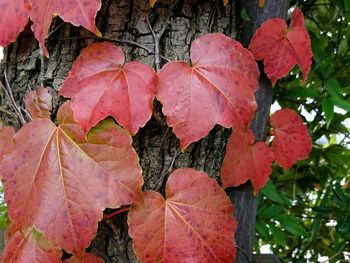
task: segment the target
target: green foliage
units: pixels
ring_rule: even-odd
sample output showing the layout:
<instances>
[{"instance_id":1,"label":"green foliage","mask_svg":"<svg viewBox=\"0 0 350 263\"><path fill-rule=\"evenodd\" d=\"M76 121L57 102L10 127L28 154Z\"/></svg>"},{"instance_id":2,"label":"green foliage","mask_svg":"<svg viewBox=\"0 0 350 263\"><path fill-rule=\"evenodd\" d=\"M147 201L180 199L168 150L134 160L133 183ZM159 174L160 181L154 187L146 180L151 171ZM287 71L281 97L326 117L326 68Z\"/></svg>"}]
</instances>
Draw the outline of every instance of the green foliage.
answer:
<instances>
[{"instance_id":1,"label":"green foliage","mask_svg":"<svg viewBox=\"0 0 350 263\"><path fill-rule=\"evenodd\" d=\"M262 190L258 197L259 206L256 226L257 234L256 250L260 249L261 245L269 244L273 252L284 262L348 262L350 247L350 138L349 134L350 102L350 0L319 0L311 5L299 4L305 15L307 27L311 37L313 54L313 64L306 84L301 83L301 75L296 67L288 77L278 81L275 90L275 101L282 107L288 107L297 110L308 119L308 128L313 137L314 148L308 160L300 161L287 172L276 166L271 177L271 181Z\"/></svg>"}]
</instances>

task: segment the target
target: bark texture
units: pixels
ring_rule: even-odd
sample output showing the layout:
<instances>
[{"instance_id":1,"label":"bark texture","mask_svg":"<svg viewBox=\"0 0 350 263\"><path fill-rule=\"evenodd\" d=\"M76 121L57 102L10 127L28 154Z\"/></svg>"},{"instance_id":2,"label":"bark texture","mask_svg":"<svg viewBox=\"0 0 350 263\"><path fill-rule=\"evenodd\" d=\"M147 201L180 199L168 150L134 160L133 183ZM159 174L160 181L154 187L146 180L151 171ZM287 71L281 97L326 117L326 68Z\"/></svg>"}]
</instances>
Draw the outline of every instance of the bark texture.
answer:
<instances>
[{"instance_id":1,"label":"bark texture","mask_svg":"<svg viewBox=\"0 0 350 263\"><path fill-rule=\"evenodd\" d=\"M103 5L97 17L97 26L105 38L114 39L124 50L128 60L139 60L156 68L156 59L152 52L157 46L147 21L147 17L155 33L160 32L167 25L158 47L161 55L171 60L189 60L190 43L197 37L210 32L221 32L234 38L242 32L244 44L248 43L256 27L264 20L274 16L285 16L288 0L268 0L264 9L258 9L257 0L241 1L251 19L249 23L241 27L239 1L230 1L227 7L222 7L222 0L158 0L156 8L150 9L147 0L103 0ZM5 52L5 59L1 65L2 80L5 84L5 74L18 106L23 106L23 98L26 91L41 86L47 87L53 96L55 109L52 115L54 119L58 105L64 100L56 96L75 59L83 48L89 44L100 40L84 29L75 27L56 19L53 24L47 44L51 59L44 58L41 54L37 43L28 27L21 35L16 43L12 44ZM163 191L167 176L174 170L181 167L188 167L207 172L211 177L218 179L227 140L231 130L216 126L207 137L191 145L184 153L180 153L178 141L170 129L166 126L164 117L161 113L161 105L155 101L153 118L134 138L134 146L139 155L145 182L144 189L157 188ZM132 249L131 241L127 234L126 214L122 214L100 223L98 233L89 250L103 257L106 262L137 262ZM249 183L237 189L229 189L228 192L235 206L235 214L239 223L236 240L239 247L236 262L250 262L255 225L256 203ZM258 94L259 112L252 126L257 134L257 140L263 140L267 127L266 122L272 98L268 79L262 76ZM4 123L19 128L21 125L8 97L0 87L0 116ZM165 60L160 58L160 65L165 64ZM143 48L134 44L139 43Z\"/></svg>"}]
</instances>

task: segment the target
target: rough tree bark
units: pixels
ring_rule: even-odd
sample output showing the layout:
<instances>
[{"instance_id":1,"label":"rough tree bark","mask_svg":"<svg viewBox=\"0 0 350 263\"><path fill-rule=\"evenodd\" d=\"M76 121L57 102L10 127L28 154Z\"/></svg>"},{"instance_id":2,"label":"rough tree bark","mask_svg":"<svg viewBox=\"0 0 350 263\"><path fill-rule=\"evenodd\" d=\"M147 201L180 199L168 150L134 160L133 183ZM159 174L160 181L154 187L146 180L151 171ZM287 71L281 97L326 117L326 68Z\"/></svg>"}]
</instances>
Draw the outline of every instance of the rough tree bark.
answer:
<instances>
[{"instance_id":1,"label":"rough tree bark","mask_svg":"<svg viewBox=\"0 0 350 263\"><path fill-rule=\"evenodd\" d=\"M104 37L117 43L124 49L128 60L138 60L156 67L158 58L152 53L157 48L161 55L160 66L166 62L165 58L172 60L188 60L191 41L201 35L211 32L222 32L234 38L241 37L246 46L257 27L263 21L272 17L285 17L289 0L268 0L263 10L257 7L257 0L241 1L230 1L227 7L222 7L222 0L168 0L158 1L156 8L150 9L147 0L103 0L103 6L97 17L97 25ZM1 63L2 82L10 85L18 106L23 106L23 97L27 89L34 89L39 86L45 86L50 90L54 98L54 117L58 106L63 100L56 95L80 50L89 44L100 40L84 29L74 27L56 18L47 42L50 59L44 58L40 53L37 43L28 27L15 43L5 50L5 60ZM230 130L217 126L207 137L192 145L183 153L179 153L179 143L171 130L167 128L164 117L161 113L161 105L155 101L153 118L134 138L134 146L139 155L145 182L144 189L158 188L163 192L166 178L173 170L182 167L191 167L206 172L212 177L218 179L226 144ZM126 214L121 214L99 224L98 234L89 249L103 257L106 262L137 262L132 250L131 241L127 234ZM256 204L250 183L235 189L229 189L228 193L235 206L235 214L238 221L236 240L238 246L236 262L251 262L252 246L255 224ZM263 140L267 130L267 118L272 99L271 87L266 77L262 75L260 83L260 91L256 94L259 106L257 115L252 125L258 140ZM21 124L11 105L11 101L0 87L0 115L3 122L19 128ZM245 8L250 18L249 22L243 24L240 17L241 8ZM157 38L152 33L152 29L156 34L163 32L158 45Z\"/></svg>"}]
</instances>

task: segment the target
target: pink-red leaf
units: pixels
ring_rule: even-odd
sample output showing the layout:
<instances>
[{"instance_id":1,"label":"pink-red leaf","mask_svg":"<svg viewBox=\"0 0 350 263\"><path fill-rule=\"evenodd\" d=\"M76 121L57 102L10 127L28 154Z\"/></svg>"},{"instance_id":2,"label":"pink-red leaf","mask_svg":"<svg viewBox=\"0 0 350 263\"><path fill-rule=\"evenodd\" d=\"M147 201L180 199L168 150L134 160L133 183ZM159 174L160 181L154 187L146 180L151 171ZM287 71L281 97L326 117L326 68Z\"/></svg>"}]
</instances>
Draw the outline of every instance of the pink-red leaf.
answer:
<instances>
[{"instance_id":1,"label":"pink-red leaf","mask_svg":"<svg viewBox=\"0 0 350 263\"><path fill-rule=\"evenodd\" d=\"M272 150L263 142L258 142L254 143L255 137L252 131L248 130L247 132L233 132L227 144L226 153L221 170L221 174L222 184L224 188L235 186L238 186L245 183L249 178L253 186L255 194L264 186L268 179L271 172L271 167L274 157Z\"/></svg>"},{"instance_id":2,"label":"pink-red leaf","mask_svg":"<svg viewBox=\"0 0 350 263\"><path fill-rule=\"evenodd\" d=\"M33 22L32 29L34 33L36 38L39 42L39 45L45 55L48 56L48 52L45 46L45 38L47 37L49 28L51 24L54 15L59 15L64 21L69 22L76 26L81 26L89 30L97 35L102 35L97 29L95 25L95 19L97 12L101 7L101 0L91 0L87 1L75 0L30 0L32 6L30 14L30 17Z\"/></svg>"},{"instance_id":3,"label":"pink-red leaf","mask_svg":"<svg viewBox=\"0 0 350 263\"><path fill-rule=\"evenodd\" d=\"M298 113L290 109L283 109L276 112L272 115L270 119L270 123L273 128L273 133L274 137L272 145L272 149L274 153L276 162L281 166L286 169L292 167L297 160L302 160L307 158L312 148L312 142L306 126L304 125L302 120Z\"/></svg>"},{"instance_id":4,"label":"pink-red leaf","mask_svg":"<svg viewBox=\"0 0 350 263\"><path fill-rule=\"evenodd\" d=\"M303 80L305 81L310 70L312 62L312 56L311 43L309 35L304 24L304 18L302 13L299 9L295 9L292 15L291 24L288 30L286 22L284 19L278 18L271 19L263 23L260 28L258 28L253 37L249 46L249 50L253 53L256 59L264 61L264 69L273 84L280 78L288 74L295 64L298 64L303 74Z\"/></svg>"},{"instance_id":5,"label":"pink-red leaf","mask_svg":"<svg viewBox=\"0 0 350 263\"><path fill-rule=\"evenodd\" d=\"M38 87L35 91L28 91L24 99L25 105L26 110L29 112L33 119L38 118L46 118L50 119L50 116L52 108L52 99L51 95L48 90L48 89L42 87Z\"/></svg>"},{"instance_id":6,"label":"pink-red leaf","mask_svg":"<svg viewBox=\"0 0 350 263\"><path fill-rule=\"evenodd\" d=\"M3 162L3 182L6 201L8 205L9 216L13 222L23 228L33 225L45 235L52 242L62 248L77 255L81 255L96 234L98 221L102 218L104 207L111 207L115 208L132 203L139 195L143 182L136 152L133 150L131 137L127 134L111 120L106 120L91 131L85 140L85 134L73 120L70 103L66 103L60 109L58 113L59 128L47 119L36 119L24 126L15 136L15 150L6 156Z\"/></svg>"},{"instance_id":7,"label":"pink-red leaf","mask_svg":"<svg viewBox=\"0 0 350 263\"><path fill-rule=\"evenodd\" d=\"M128 215L129 233L133 240L134 251L139 259L144 262L233 262L235 254L234 234L236 227L236 222L233 217L233 208L231 203L222 188L220 188L215 180L209 178L206 173L187 168L177 170L169 176L166 188L166 200L158 192L148 191L143 194L143 199L137 203L132 205Z\"/></svg>"},{"instance_id":8,"label":"pink-red leaf","mask_svg":"<svg viewBox=\"0 0 350 263\"><path fill-rule=\"evenodd\" d=\"M247 129L256 109L256 104L254 94L258 87L259 72L255 61L251 53L238 42L222 34L215 33L205 35L193 41L191 48L191 54L192 68L186 62L169 62L159 72L159 87L157 98L163 105L163 112L167 117L167 122L169 126L173 127L173 131L180 140L181 148L185 149L191 143L205 137L216 124L241 130Z\"/></svg>"},{"instance_id":9,"label":"pink-red leaf","mask_svg":"<svg viewBox=\"0 0 350 263\"><path fill-rule=\"evenodd\" d=\"M1 164L2 160L6 154L8 154L13 151L14 147L14 141L15 132L14 128L9 126L4 126L6 127L0 128L0 170L1 168Z\"/></svg>"},{"instance_id":10,"label":"pink-red leaf","mask_svg":"<svg viewBox=\"0 0 350 263\"><path fill-rule=\"evenodd\" d=\"M155 96L157 77L153 69L139 62L130 62L124 65L125 59L123 51L119 47L107 42L90 45L85 49L74 63L68 77L64 83L59 93L60 95L73 99L72 106L75 119L85 131L87 131L109 115L114 117L118 122L121 125L131 133L134 134L138 131L139 127L143 127L151 117L152 113L152 102Z\"/></svg>"},{"instance_id":11,"label":"pink-red leaf","mask_svg":"<svg viewBox=\"0 0 350 263\"><path fill-rule=\"evenodd\" d=\"M45 239L42 235L34 230L27 229L24 234L18 231L14 234L6 245L3 254L2 261L0 262L7 263L61 263L61 250L52 247Z\"/></svg>"},{"instance_id":12,"label":"pink-red leaf","mask_svg":"<svg viewBox=\"0 0 350 263\"><path fill-rule=\"evenodd\" d=\"M104 263L105 261L101 258L96 255L87 253L81 258L79 258L74 256L70 258L63 261L63 263Z\"/></svg>"},{"instance_id":13,"label":"pink-red leaf","mask_svg":"<svg viewBox=\"0 0 350 263\"><path fill-rule=\"evenodd\" d=\"M26 0L0 0L0 46L6 47L9 44L17 39L18 35L23 31L27 23L28 23L29 15L28 5L26 5Z\"/></svg>"}]
</instances>

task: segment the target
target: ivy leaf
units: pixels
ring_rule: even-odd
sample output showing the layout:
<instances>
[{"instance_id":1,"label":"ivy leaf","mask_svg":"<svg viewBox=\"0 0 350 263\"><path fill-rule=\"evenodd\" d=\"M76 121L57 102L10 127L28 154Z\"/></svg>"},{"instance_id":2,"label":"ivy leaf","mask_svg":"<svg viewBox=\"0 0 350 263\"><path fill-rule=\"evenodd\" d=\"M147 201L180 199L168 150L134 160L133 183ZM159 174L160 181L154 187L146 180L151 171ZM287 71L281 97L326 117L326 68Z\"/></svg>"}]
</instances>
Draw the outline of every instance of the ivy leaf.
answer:
<instances>
[{"instance_id":1,"label":"ivy leaf","mask_svg":"<svg viewBox=\"0 0 350 263\"><path fill-rule=\"evenodd\" d=\"M274 159L274 156L271 149L263 142L258 142L254 143L255 137L252 131L248 130L247 132L233 132L227 144L226 152L221 169L221 177L223 188L241 185L250 179L254 189L254 193L257 194L261 188L265 185L271 172L271 166Z\"/></svg>"},{"instance_id":2,"label":"ivy leaf","mask_svg":"<svg viewBox=\"0 0 350 263\"><path fill-rule=\"evenodd\" d=\"M238 42L222 34L216 33L204 35L192 42L191 55L192 67L181 61L168 63L159 71L159 81L157 98L163 105L163 112L167 117L167 122L169 126L173 127L173 131L180 140L181 149L184 149L193 142L205 137L216 124L237 129L245 129L249 126L256 109L256 103L254 93L257 89L259 73L257 65L251 53Z\"/></svg>"},{"instance_id":3,"label":"ivy leaf","mask_svg":"<svg viewBox=\"0 0 350 263\"><path fill-rule=\"evenodd\" d=\"M28 91L26 94L24 99L25 105L26 110L29 112L33 119L38 118L46 118L50 119L50 116L52 108L52 99L51 95L48 90L48 89L42 87L38 87L35 91Z\"/></svg>"},{"instance_id":4,"label":"ivy leaf","mask_svg":"<svg viewBox=\"0 0 350 263\"><path fill-rule=\"evenodd\" d=\"M53 17L57 15L61 17L65 22L69 22L76 26L81 26L85 28L99 36L101 36L101 34L98 30L95 25L95 19L97 12L101 7L101 0L91 0L82 2L81 0L30 0L32 6L31 7L30 17L33 22L32 29L36 38L39 42L39 45L45 55L48 57L48 52L45 46L45 38L47 37L48 33Z\"/></svg>"},{"instance_id":5,"label":"ivy leaf","mask_svg":"<svg viewBox=\"0 0 350 263\"><path fill-rule=\"evenodd\" d=\"M112 116L126 129L133 134L137 133L139 127L143 127L151 117L152 113L152 102L155 96L157 76L152 68L139 62L130 62L124 65L125 61L125 57L123 51L119 47L107 42L90 45L85 49L74 63L72 68L59 93L62 96L73 99L72 106L75 119L83 129L86 132L100 121L108 116Z\"/></svg>"},{"instance_id":6,"label":"ivy leaf","mask_svg":"<svg viewBox=\"0 0 350 263\"><path fill-rule=\"evenodd\" d=\"M15 235L19 230L17 226L11 221L8 222L10 223L8 223L4 232L4 236L3 236L5 247L13 235Z\"/></svg>"},{"instance_id":7,"label":"ivy leaf","mask_svg":"<svg viewBox=\"0 0 350 263\"><path fill-rule=\"evenodd\" d=\"M305 81L310 70L312 62L312 54L310 37L306 29L304 22L304 17L302 13L299 9L295 9L292 15L290 28L288 29L285 19L277 18L271 19L263 23L256 31L249 46L249 50L253 53L256 59L264 61L264 70L274 85L277 80L282 77L287 75L289 71L293 68L295 64L298 64L303 74L303 81Z\"/></svg>"},{"instance_id":8,"label":"ivy leaf","mask_svg":"<svg viewBox=\"0 0 350 263\"><path fill-rule=\"evenodd\" d=\"M24 30L25 27L28 22L29 14L29 7L26 0L10 0L12 1L5 0L1 0L0 3L0 45L4 47L8 46L10 43L15 41L20 33Z\"/></svg>"},{"instance_id":9,"label":"ivy leaf","mask_svg":"<svg viewBox=\"0 0 350 263\"><path fill-rule=\"evenodd\" d=\"M19 231L15 233L7 243L3 253L2 262L11 263L42 263L46 262L55 263L61 263L61 250L52 247L48 241L39 233L33 229L27 229L24 234Z\"/></svg>"},{"instance_id":10,"label":"ivy leaf","mask_svg":"<svg viewBox=\"0 0 350 263\"><path fill-rule=\"evenodd\" d=\"M273 132L274 138L272 145L272 149L274 153L275 157L275 161L281 166L286 169L291 168L297 160L302 160L307 158L312 148L312 142L307 129L298 113L290 109L282 109L275 112L270 118L270 123L273 128Z\"/></svg>"},{"instance_id":11,"label":"ivy leaf","mask_svg":"<svg viewBox=\"0 0 350 263\"><path fill-rule=\"evenodd\" d=\"M237 223L233 217L233 207L225 192L218 186L216 180L210 179L206 173L187 168L177 170L171 174L167 182L165 200L158 192L150 191L143 193L143 199L137 203L132 205L128 215L129 233L133 240L134 251L139 259L143 262L179 262L183 261L194 262L234 262L235 248L234 235Z\"/></svg>"},{"instance_id":12,"label":"ivy leaf","mask_svg":"<svg viewBox=\"0 0 350 263\"><path fill-rule=\"evenodd\" d=\"M6 154L8 154L14 150L14 142L13 140L15 135L15 131L13 127L9 126L4 126L6 127L0 128L0 164L1 164L2 160ZM0 165L0 169L1 169L1 165Z\"/></svg>"},{"instance_id":13,"label":"ivy leaf","mask_svg":"<svg viewBox=\"0 0 350 263\"><path fill-rule=\"evenodd\" d=\"M63 263L104 263L105 261L101 258L96 255L87 253L85 253L83 257L84 258L79 258L74 256L70 258L63 261Z\"/></svg>"},{"instance_id":14,"label":"ivy leaf","mask_svg":"<svg viewBox=\"0 0 350 263\"><path fill-rule=\"evenodd\" d=\"M15 150L3 159L3 181L9 216L14 223L23 228L33 225L47 237L54 244L70 252L80 256L96 234L98 221L102 218L104 208L108 207L115 208L132 203L139 195L143 182L137 155L132 146L132 138L128 135L111 120L106 120L88 134L86 139L84 133L78 125L74 122L69 102L60 107L57 118L60 126L56 127L49 119L36 119L24 126L15 136Z\"/></svg>"},{"instance_id":15,"label":"ivy leaf","mask_svg":"<svg viewBox=\"0 0 350 263\"><path fill-rule=\"evenodd\" d=\"M33 22L32 29L36 38L39 42L39 45L46 57L50 56L45 46L45 39L47 36L53 17L59 15L65 22L69 22L76 26L81 26L101 37L101 34L95 26L95 19L97 12L101 7L101 0L92 0L81 2L81 0L10 0L1 0L0 17L0 45L5 47L10 43L15 41L28 22L29 16Z\"/></svg>"}]
</instances>

